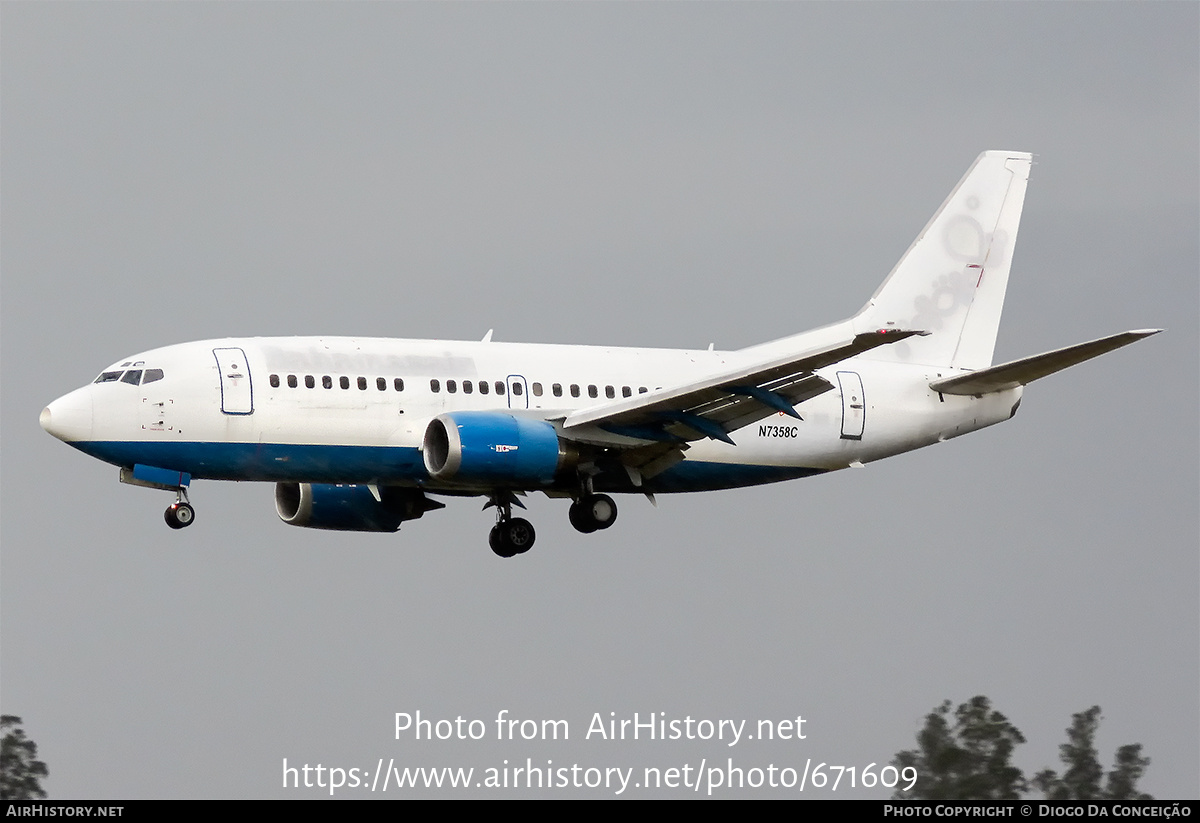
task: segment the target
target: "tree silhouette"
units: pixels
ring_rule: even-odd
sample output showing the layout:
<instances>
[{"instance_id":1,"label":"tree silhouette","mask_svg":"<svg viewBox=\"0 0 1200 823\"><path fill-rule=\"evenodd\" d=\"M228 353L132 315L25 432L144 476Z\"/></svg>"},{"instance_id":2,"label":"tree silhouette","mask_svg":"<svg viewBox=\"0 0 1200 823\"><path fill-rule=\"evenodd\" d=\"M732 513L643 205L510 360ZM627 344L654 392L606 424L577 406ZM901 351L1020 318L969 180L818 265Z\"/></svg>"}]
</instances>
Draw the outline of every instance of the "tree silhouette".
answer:
<instances>
[{"instance_id":1,"label":"tree silhouette","mask_svg":"<svg viewBox=\"0 0 1200 823\"><path fill-rule=\"evenodd\" d=\"M891 763L898 769L915 767L918 781L910 792L897 790L894 799L978 799L983 800L1018 799L1031 788L1041 791L1047 800L1152 799L1150 795L1138 792L1137 783L1151 761L1143 756L1141 744L1126 745L1117 750L1114 767L1105 778L1093 740L1102 715L1098 705L1072 716L1072 724L1067 730L1068 742L1060 746L1060 758L1067 769L1061 774L1046 768L1028 782L1021 770L1010 762L1016 745L1026 742L1023 734L1002 714L993 710L987 697L977 696L953 710L949 699L926 716L925 724L917 735L918 748L899 752Z\"/></svg>"},{"instance_id":2,"label":"tree silhouette","mask_svg":"<svg viewBox=\"0 0 1200 823\"><path fill-rule=\"evenodd\" d=\"M1137 792L1137 782L1144 773L1150 762L1149 758L1142 757L1141 752L1142 748L1141 744L1129 744L1119 748L1116 754L1114 769L1109 772L1106 785L1107 798L1115 800L1130 800L1134 799L1147 800L1153 799L1149 794Z\"/></svg>"},{"instance_id":3,"label":"tree silhouette","mask_svg":"<svg viewBox=\"0 0 1200 823\"><path fill-rule=\"evenodd\" d=\"M1024 736L1004 715L992 709L988 697L976 696L954 710L954 724L949 724L952 703L948 700L927 716L925 726L917 735L918 749L899 752L892 763L898 768L915 767L918 776L916 786L909 792L896 791L895 798L942 799L1019 799L1027 787L1022 771L1010 763L1015 746L1026 741Z\"/></svg>"},{"instance_id":4,"label":"tree silhouette","mask_svg":"<svg viewBox=\"0 0 1200 823\"><path fill-rule=\"evenodd\" d=\"M37 745L27 738L20 727L21 717L3 714L0 718L0 731L5 732L0 744L0 799L38 799L48 797L40 785L40 779L48 776L47 766L37 759Z\"/></svg>"},{"instance_id":5,"label":"tree silhouette","mask_svg":"<svg viewBox=\"0 0 1200 823\"><path fill-rule=\"evenodd\" d=\"M1151 761L1141 756L1141 744L1129 744L1118 749L1113 770L1109 772L1105 786L1100 786L1104 775L1093 740L1101 718L1100 706L1094 706L1084 712L1073 715L1072 724L1067 730L1068 742L1060 746L1060 759L1067 769L1060 776L1052 769L1041 770L1033 779L1032 784L1050 800L1137 799L1151 799L1149 795L1137 791L1137 783Z\"/></svg>"}]
</instances>

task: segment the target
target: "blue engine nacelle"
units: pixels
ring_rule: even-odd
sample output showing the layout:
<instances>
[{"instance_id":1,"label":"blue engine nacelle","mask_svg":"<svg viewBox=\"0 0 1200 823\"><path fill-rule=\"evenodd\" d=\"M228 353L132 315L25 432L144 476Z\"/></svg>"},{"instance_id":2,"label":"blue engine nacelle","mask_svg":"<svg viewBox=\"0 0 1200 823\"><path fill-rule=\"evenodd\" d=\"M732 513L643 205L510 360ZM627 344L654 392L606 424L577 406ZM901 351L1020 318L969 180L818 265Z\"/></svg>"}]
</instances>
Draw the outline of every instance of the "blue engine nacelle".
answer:
<instances>
[{"instance_id":1,"label":"blue engine nacelle","mask_svg":"<svg viewBox=\"0 0 1200 823\"><path fill-rule=\"evenodd\" d=\"M422 450L426 469L434 479L466 484L495 485L506 487L535 487L552 483L557 472L573 463L578 457L570 444L561 440L553 426L545 421L514 416L505 412L480 411L446 413L434 418L426 429Z\"/></svg>"},{"instance_id":2,"label":"blue engine nacelle","mask_svg":"<svg viewBox=\"0 0 1200 823\"><path fill-rule=\"evenodd\" d=\"M276 484L275 498L278 517L289 525L334 530L393 532L399 529L401 522L421 517L425 511L445 507L440 503L429 499L420 490L391 487L376 487L381 499L377 500L368 485L281 483Z\"/></svg>"}]
</instances>

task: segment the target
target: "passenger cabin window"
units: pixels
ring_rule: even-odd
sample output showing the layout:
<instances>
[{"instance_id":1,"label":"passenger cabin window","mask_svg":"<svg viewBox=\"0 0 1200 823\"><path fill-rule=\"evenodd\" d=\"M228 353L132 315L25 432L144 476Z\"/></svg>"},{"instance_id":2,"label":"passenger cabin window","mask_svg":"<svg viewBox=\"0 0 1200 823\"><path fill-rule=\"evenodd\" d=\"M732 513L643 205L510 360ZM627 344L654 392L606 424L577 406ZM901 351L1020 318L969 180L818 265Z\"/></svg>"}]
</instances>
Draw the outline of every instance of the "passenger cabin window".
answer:
<instances>
[{"instance_id":1,"label":"passenger cabin window","mask_svg":"<svg viewBox=\"0 0 1200 823\"><path fill-rule=\"evenodd\" d=\"M350 382L348 376L341 376L339 379L339 384L341 389L346 390L350 388Z\"/></svg>"},{"instance_id":2,"label":"passenger cabin window","mask_svg":"<svg viewBox=\"0 0 1200 823\"><path fill-rule=\"evenodd\" d=\"M456 393L457 389L457 384L455 380L446 380L446 388L448 393Z\"/></svg>"},{"instance_id":3,"label":"passenger cabin window","mask_svg":"<svg viewBox=\"0 0 1200 823\"><path fill-rule=\"evenodd\" d=\"M440 392L440 381L437 379L430 379L430 386L431 392L436 393Z\"/></svg>"},{"instance_id":4,"label":"passenger cabin window","mask_svg":"<svg viewBox=\"0 0 1200 823\"><path fill-rule=\"evenodd\" d=\"M622 396L627 398L631 396L632 392L631 387L627 386L622 386Z\"/></svg>"},{"instance_id":5,"label":"passenger cabin window","mask_svg":"<svg viewBox=\"0 0 1200 823\"><path fill-rule=\"evenodd\" d=\"M515 381L511 388L512 394L516 396L521 396L523 393L523 387L521 383Z\"/></svg>"},{"instance_id":6,"label":"passenger cabin window","mask_svg":"<svg viewBox=\"0 0 1200 823\"><path fill-rule=\"evenodd\" d=\"M360 376L357 379L357 385L359 390L366 390L368 387L367 378Z\"/></svg>"},{"instance_id":7,"label":"passenger cabin window","mask_svg":"<svg viewBox=\"0 0 1200 823\"><path fill-rule=\"evenodd\" d=\"M588 386L588 396L591 398L598 398L598 389L596 385L592 384Z\"/></svg>"},{"instance_id":8,"label":"passenger cabin window","mask_svg":"<svg viewBox=\"0 0 1200 823\"><path fill-rule=\"evenodd\" d=\"M400 392L404 390L404 382L402 378L394 378L394 387L397 392Z\"/></svg>"},{"instance_id":9,"label":"passenger cabin window","mask_svg":"<svg viewBox=\"0 0 1200 823\"><path fill-rule=\"evenodd\" d=\"M329 375L322 376L322 384L325 389L332 389L332 379Z\"/></svg>"},{"instance_id":10,"label":"passenger cabin window","mask_svg":"<svg viewBox=\"0 0 1200 823\"><path fill-rule=\"evenodd\" d=\"M562 384L556 383L552 385L552 393L554 397L562 397Z\"/></svg>"},{"instance_id":11,"label":"passenger cabin window","mask_svg":"<svg viewBox=\"0 0 1200 823\"><path fill-rule=\"evenodd\" d=\"M278 388L280 385L280 377L276 374L271 374L269 380L271 388Z\"/></svg>"},{"instance_id":12,"label":"passenger cabin window","mask_svg":"<svg viewBox=\"0 0 1200 823\"><path fill-rule=\"evenodd\" d=\"M616 396L614 387L611 385L607 385L605 388L605 394L608 399L612 399Z\"/></svg>"},{"instance_id":13,"label":"passenger cabin window","mask_svg":"<svg viewBox=\"0 0 1200 823\"><path fill-rule=\"evenodd\" d=\"M473 382L468 380L463 382L462 387L464 394L471 394L473 390Z\"/></svg>"},{"instance_id":14,"label":"passenger cabin window","mask_svg":"<svg viewBox=\"0 0 1200 823\"><path fill-rule=\"evenodd\" d=\"M489 392L489 384L485 381L479 381L479 393L486 396Z\"/></svg>"},{"instance_id":15,"label":"passenger cabin window","mask_svg":"<svg viewBox=\"0 0 1200 823\"><path fill-rule=\"evenodd\" d=\"M543 393L542 383L541 385L540 382L534 382L531 387L533 395L537 397L541 397Z\"/></svg>"},{"instance_id":16,"label":"passenger cabin window","mask_svg":"<svg viewBox=\"0 0 1200 823\"><path fill-rule=\"evenodd\" d=\"M643 386L638 388L638 390L639 394L643 394L648 392L648 388Z\"/></svg>"},{"instance_id":17,"label":"passenger cabin window","mask_svg":"<svg viewBox=\"0 0 1200 823\"><path fill-rule=\"evenodd\" d=\"M287 377L287 385L291 388L297 388L297 377L293 374L289 374Z\"/></svg>"},{"instance_id":18,"label":"passenger cabin window","mask_svg":"<svg viewBox=\"0 0 1200 823\"><path fill-rule=\"evenodd\" d=\"M315 387L315 378L311 375L305 375L305 383L306 387L311 389Z\"/></svg>"},{"instance_id":19,"label":"passenger cabin window","mask_svg":"<svg viewBox=\"0 0 1200 823\"><path fill-rule=\"evenodd\" d=\"M386 379L381 377L376 378L376 386L377 390L382 391L386 391L387 386Z\"/></svg>"},{"instance_id":20,"label":"passenger cabin window","mask_svg":"<svg viewBox=\"0 0 1200 823\"><path fill-rule=\"evenodd\" d=\"M580 388L578 384L570 384L570 395L574 398L580 397Z\"/></svg>"},{"instance_id":21,"label":"passenger cabin window","mask_svg":"<svg viewBox=\"0 0 1200 823\"><path fill-rule=\"evenodd\" d=\"M502 381L495 381L495 393L501 396L505 394L505 383Z\"/></svg>"}]
</instances>

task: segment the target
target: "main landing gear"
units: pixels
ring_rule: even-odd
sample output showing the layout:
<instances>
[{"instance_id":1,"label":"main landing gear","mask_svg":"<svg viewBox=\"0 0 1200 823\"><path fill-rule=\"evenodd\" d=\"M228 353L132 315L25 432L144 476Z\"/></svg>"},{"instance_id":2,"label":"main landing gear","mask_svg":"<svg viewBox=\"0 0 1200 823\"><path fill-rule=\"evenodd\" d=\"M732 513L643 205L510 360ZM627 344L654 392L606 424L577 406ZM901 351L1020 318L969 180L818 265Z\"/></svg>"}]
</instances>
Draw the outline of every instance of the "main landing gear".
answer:
<instances>
[{"instance_id":1,"label":"main landing gear","mask_svg":"<svg viewBox=\"0 0 1200 823\"><path fill-rule=\"evenodd\" d=\"M489 534L489 544L494 553L501 557L508 558L527 552L534 544L536 537L535 529L530 522L522 518L511 517L511 509L513 504L524 507L510 492L495 495L484 508L494 506L497 510L497 522Z\"/></svg>"},{"instance_id":2,"label":"main landing gear","mask_svg":"<svg viewBox=\"0 0 1200 823\"><path fill-rule=\"evenodd\" d=\"M511 557L528 552L536 536L532 523L521 517L512 517L512 506L525 507L513 492L495 492L484 506L484 510L496 506L496 524L487 536L487 542L500 557ZM617 504L606 494L596 494L589 479L584 479L577 497L566 514L577 531L588 534L605 529L617 521Z\"/></svg>"},{"instance_id":3,"label":"main landing gear","mask_svg":"<svg viewBox=\"0 0 1200 823\"><path fill-rule=\"evenodd\" d=\"M489 534L489 545L498 556L506 558L525 553L532 547L536 536L534 528L530 522L522 518L507 518L499 521L491 530Z\"/></svg>"},{"instance_id":4,"label":"main landing gear","mask_svg":"<svg viewBox=\"0 0 1200 823\"><path fill-rule=\"evenodd\" d=\"M191 525L195 518L195 511L188 501L185 488L180 487L177 492L177 501L165 510L164 515L165 522L170 528L178 530Z\"/></svg>"},{"instance_id":5,"label":"main landing gear","mask_svg":"<svg viewBox=\"0 0 1200 823\"><path fill-rule=\"evenodd\" d=\"M603 494L588 493L582 496L577 501L572 503L568 513L570 522L575 529L582 533L590 533L608 528L615 522L617 515L617 507L612 498Z\"/></svg>"},{"instance_id":6,"label":"main landing gear","mask_svg":"<svg viewBox=\"0 0 1200 823\"><path fill-rule=\"evenodd\" d=\"M485 508L493 507L497 508L497 522L489 534L489 544L494 553L501 557L508 558L527 552L533 545L536 537L533 525L525 519L511 517L512 505L525 508L511 492L499 492L491 497ZM618 507L609 495L583 492L577 500L571 504L568 514L572 526L581 533L590 533L608 528L616 521Z\"/></svg>"}]
</instances>

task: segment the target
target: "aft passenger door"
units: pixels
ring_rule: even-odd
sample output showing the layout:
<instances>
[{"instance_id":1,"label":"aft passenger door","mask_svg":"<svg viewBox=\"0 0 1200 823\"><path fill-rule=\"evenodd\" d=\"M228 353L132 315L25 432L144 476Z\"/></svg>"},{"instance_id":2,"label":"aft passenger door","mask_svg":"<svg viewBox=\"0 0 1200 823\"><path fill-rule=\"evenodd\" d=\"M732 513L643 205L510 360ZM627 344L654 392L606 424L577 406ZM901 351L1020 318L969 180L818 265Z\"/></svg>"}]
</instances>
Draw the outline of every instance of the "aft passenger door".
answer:
<instances>
[{"instance_id":1,"label":"aft passenger door","mask_svg":"<svg viewBox=\"0 0 1200 823\"><path fill-rule=\"evenodd\" d=\"M858 373L846 371L838 371L837 376L842 398L842 417L841 439L856 440L861 440L863 435L865 422L865 400L861 378Z\"/></svg>"},{"instance_id":2,"label":"aft passenger door","mask_svg":"<svg viewBox=\"0 0 1200 823\"><path fill-rule=\"evenodd\" d=\"M242 348L230 347L213 349L219 369L221 393L221 411L233 415L247 415L253 413L253 403L252 380L246 356Z\"/></svg>"}]
</instances>

